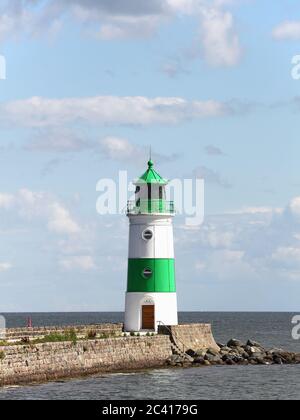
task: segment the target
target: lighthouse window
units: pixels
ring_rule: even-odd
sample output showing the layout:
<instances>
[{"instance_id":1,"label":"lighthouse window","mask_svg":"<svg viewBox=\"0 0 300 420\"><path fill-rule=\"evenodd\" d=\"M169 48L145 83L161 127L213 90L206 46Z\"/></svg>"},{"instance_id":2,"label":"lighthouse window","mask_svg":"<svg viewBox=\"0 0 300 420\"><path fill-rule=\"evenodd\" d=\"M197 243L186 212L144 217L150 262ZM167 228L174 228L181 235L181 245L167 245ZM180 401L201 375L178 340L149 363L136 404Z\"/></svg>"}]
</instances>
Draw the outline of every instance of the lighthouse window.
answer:
<instances>
[{"instance_id":1,"label":"lighthouse window","mask_svg":"<svg viewBox=\"0 0 300 420\"><path fill-rule=\"evenodd\" d=\"M142 233L144 234L142 235L144 240L148 241L152 239L153 237L153 232L150 230L146 230Z\"/></svg>"},{"instance_id":2,"label":"lighthouse window","mask_svg":"<svg viewBox=\"0 0 300 420\"><path fill-rule=\"evenodd\" d=\"M149 268L145 268L143 272L143 274L144 278L148 279L151 278L153 273L151 269Z\"/></svg>"},{"instance_id":3,"label":"lighthouse window","mask_svg":"<svg viewBox=\"0 0 300 420\"><path fill-rule=\"evenodd\" d=\"M162 200L163 198L163 188L161 187L159 187L159 199Z\"/></svg>"}]
</instances>

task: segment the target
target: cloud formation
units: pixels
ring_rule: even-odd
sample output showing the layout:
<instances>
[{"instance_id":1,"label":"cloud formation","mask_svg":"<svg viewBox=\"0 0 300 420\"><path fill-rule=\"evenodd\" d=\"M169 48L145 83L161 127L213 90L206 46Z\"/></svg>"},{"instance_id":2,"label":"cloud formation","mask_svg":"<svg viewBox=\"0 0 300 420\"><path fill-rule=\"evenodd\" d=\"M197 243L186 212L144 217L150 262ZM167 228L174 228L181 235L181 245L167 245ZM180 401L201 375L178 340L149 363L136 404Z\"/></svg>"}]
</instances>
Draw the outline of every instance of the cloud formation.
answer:
<instances>
[{"instance_id":1,"label":"cloud formation","mask_svg":"<svg viewBox=\"0 0 300 420\"><path fill-rule=\"evenodd\" d=\"M62 127L56 128L40 129L35 130L33 137L25 146L25 150L32 152L48 152L61 155L66 155L90 151L95 155L106 160L110 160L125 163L129 165L144 165L145 161L149 156L149 147L139 145L125 138L116 136L107 136L98 140L86 139L80 136L73 130ZM181 155L174 153L167 155L158 153L152 149L152 156L156 163L163 162L172 162L178 159ZM60 158L56 158L49 161L43 170L43 175L47 175L64 161ZM3 202L2 206L9 206L10 202L8 197L2 197ZM1 194L0 196L0 208L1 206ZM63 159L68 159L68 156Z\"/></svg>"},{"instance_id":2,"label":"cloud formation","mask_svg":"<svg viewBox=\"0 0 300 420\"><path fill-rule=\"evenodd\" d=\"M202 46L204 57L207 63L214 67L219 67L223 66L227 67L231 67L237 64L240 60L242 54L242 50L238 36L235 30L233 15L229 12L225 12L222 10L217 8L207 9L202 10L201 18L200 33Z\"/></svg>"},{"instance_id":3,"label":"cloud formation","mask_svg":"<svg viewBox=\"0 0 300 420\"><path fill-rule=\"evenodd\" d=\"M231 66L237 64L241 55L241 49L239 39L235 29L234 19L232 13L223 7L228 7L228 2L216 0L125 0L70 0L27 0L23 1L15 0L3 0L0 10L0 41L18 34L23 33L34 36L46 31L57 32L64 23L65 17L70 17L76 21L82 23L84 27L91 25L97 38L103 40L141 38L152 37L162 25L176 19L178 15L195 18L199 24L199 29L197 37L197 41L207 63L214 66Z\"/></svg>"},{"instance_id":4,"label":"cloud formation","mask_svg":"<svg viewBox=\"0 0 300 420\"><path fill-rule=\"evenodd\" d=\"M39 129L35 130L31 138L29 143L25 147L25 149L30 151L49 152L61 153L70 152L78 152L92 148L91 142L78 135L78 133L74 131L64 127L52 127L45 129Z\"/></svg>"},{"instance_id":5,"label":"cloud formation","mask_svg":"<svg viewBox=\"0 0 300 420\"><path fill-rule=\"evenodd\" d=\"M122 162L129 164L140 164L144 165L145 160L149 157L149 148L135 144L127 139L119 137L110 136L103 139L96 145L96 150L106 159ZM175 153L168 155L163 155L152 151L152 157L156 163L163 162L171 162L178 159L180 157Z\"/></svg>"},{"instance_id":6,"label":"cloud formation","mask_svg":"<svg viewBox=\"0 0 300 420\"><path fill-rule=\"evenodd\" d=\"M89 271L97 269L97 267L92 256L86 255L82 256L73 256L65 258L60 261L60 266L64 269L62 270L71 271L76 271L80 270L85 271Z\"/></svg>"},{"instance_id":7,"label":"cloud formation","mask_svg":"<svg viewBox=\"0 0 300 420\"><path fill-rule=\"evenodd\" d=\"M0 124L4 126L9 125L38 128L49 127L54 127L77 123L85 123L110 126L129 125L133 126L162 125L170 125L199 119L235 115L245 112L245 106L235 101L223 102L212 100L201 100L190 101L180 97L160 97L152 98L141 96L130 96L126 97L114 96L95 96L97 97L52 99L37 97L0 104ZM68 142L68 136L65 136L65 142Z\"/></svg>"},{"instance_id":8,"label":"cloud formation","mask_svg":"<svg viewBox=\"0 0 300 420\"><path fill-rule=\"evenodd\" d=\"M272 279L282 282L300 280L300 197L295 197L286 207L281 209L264 207L260 208L252 207L217 216L208 216L204 224L196 230L184 228L180 231L180 235L177 239L178 253L184 252L185 257L189 256L194 260L188 262L185 266L193 266L200 278L227 281L233 280L238 281L256 280L262 282Z\"/></svg>"},{"instance_id":9,"label":"cloud formation","mask_svg":"<svg viewBox=\"0 0 300 420\"><path fill-rule=\"evenodd\" d=\"M40 192L35 192L28 189L21 189L15 194L0 193L0 211L9 212L15 212L15 214L23 220L30 223L39 221L44 224L48 231L60 235L72 235L81 233L81 226L74 220L69 211L63 204L48 193Z\"/></svg>"},{"instance_id":10,"label":"cloud formation","mask_svg":"<svg viewBox=\"0 0 300 420\"><path fill-rule=\"evenodd\" d=\"M274 28L273 33L273 37L278 40L299 40L300 38L300 21L287 21L280 24L276 27Z\"/></svg>"},{"instance_id":11,"label":"cloud formation","mask_svg":"<svg viewBox=\"0 0 300 420\"><path fill-rule=\"evenodd\" d=\"M0 273L3 272L9 271L12 268L12 264L8 262L0 262Z\"/></svg>"}]
</instances>

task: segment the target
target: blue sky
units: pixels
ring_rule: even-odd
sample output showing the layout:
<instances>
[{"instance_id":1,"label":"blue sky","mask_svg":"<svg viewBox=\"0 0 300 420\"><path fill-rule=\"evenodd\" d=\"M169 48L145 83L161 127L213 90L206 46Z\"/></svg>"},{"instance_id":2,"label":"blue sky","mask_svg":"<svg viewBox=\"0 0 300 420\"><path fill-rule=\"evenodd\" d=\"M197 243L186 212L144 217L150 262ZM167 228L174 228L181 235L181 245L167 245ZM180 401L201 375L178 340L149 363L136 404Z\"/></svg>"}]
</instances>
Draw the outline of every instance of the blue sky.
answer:
<instances>
[{"instance_id":1,"label":"blue sky","mask_svg":"<svg viewBox=\"0 0 300 420\"><path fill-rule=\"evenodd\" d=\"M159 172L169 178L197 175L205 178L205 224L197 229L188 229L179 217L175 223L178 292L180 310L297 310L299 305L300 281L300 251L299 112L300 82L291 78L292 58L300 53L300 9L296 1L222 0L97 0L43 0L38 1L0 0L0 53L6 58L7 78L0 81L0 311L106 311L123 309L126 274L128 226L125 215L100 217L95 210L97 197L96 182L103 177L117 179L119 170L127 170L132 179L143 171L151 144Z\"/></svg>"}]
</instances>

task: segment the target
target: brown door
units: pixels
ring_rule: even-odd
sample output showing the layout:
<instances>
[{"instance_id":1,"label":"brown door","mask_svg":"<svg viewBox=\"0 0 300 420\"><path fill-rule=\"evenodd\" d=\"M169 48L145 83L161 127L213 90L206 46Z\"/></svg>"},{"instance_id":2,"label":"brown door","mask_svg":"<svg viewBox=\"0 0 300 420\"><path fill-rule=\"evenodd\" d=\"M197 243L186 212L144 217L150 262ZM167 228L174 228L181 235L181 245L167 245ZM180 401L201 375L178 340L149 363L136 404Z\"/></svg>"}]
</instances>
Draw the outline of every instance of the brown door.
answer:
<instances>
[{"instance_id":1,"label":"brown door","mask_svg":"<svg viewBox=\"0 0 300 420\"><path fill-rule=\"evenodd\" d=\"M146 305L142 306L142 329L147 330L154 330L154 320L155 306L153 305Z\"/></svg>"}]
</instances>

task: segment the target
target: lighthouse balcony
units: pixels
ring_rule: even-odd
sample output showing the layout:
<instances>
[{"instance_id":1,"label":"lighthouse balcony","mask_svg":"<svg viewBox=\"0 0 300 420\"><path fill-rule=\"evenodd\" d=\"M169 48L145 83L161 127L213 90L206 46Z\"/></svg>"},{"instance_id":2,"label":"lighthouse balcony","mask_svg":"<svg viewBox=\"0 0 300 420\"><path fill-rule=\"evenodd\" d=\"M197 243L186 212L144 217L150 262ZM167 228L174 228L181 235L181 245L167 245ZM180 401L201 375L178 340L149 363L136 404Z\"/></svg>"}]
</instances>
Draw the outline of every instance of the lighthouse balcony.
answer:
<instances>
[{"instance_id":1,"label":"lighthouse balcony","mask_svg":"<svg viewBox=\"0 0 300 420\"><path fill-rule=\"evenodd\" d=\"M156 200L152 199L153 200L147 200L129 201L127 205L127 215L146 215L153 214L174 215L176 212L175 207L173 201L160 200L160 199Z\"/></svg>"}]
</instances>

